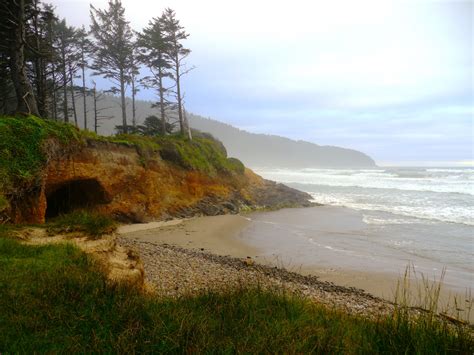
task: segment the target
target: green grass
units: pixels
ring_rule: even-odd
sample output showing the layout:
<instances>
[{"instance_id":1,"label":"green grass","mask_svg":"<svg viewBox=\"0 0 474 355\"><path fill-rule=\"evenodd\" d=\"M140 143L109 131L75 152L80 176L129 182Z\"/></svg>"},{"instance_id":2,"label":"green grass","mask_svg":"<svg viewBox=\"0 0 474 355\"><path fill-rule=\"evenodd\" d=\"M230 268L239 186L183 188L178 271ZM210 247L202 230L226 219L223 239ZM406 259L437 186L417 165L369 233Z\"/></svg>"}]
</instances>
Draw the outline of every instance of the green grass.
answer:
<instances>
[{"instance_id":1,"label":"green grass","mask_svg":"<svg viewBox=\"0 0 474 355\"><path fill-rule=\"evenodd\" d=\"M62 154L69 150L64 147L75 148L81 143L81 132L71 125L48 120L44 120L33 116L21 117L10 117L0 116L0 190L11 192L18 188L29 187L38 182L40 172L44 165L49 155ZM58 145L45 146L44 143L49 138L54 138Z\"/></svg>"},{"instance_id":2,"label":"green grass","mask_svg":"<svg viewBox=\"0 0 474 355\"><path fill-rule=\"evenodd\" d=\"M212 175L216 175L220 173L229 174L235 173L238 174L243 174L243 164L235 158L227 158L227 152L221 143L213 138L205 137L196 137L190 141L181 136L160 136L155 138L160 146L160 153L163 158L182 167L182 168L199 171Z\"/></svg>"},{"instance_id":3,"label":"green grass","mask_svg":"<svg viewBox=\"0 0 474 355\"><path fill-rule=\"evenodd\" d=\"M178 134L150 137L131 134L125 134L109 137L104 137L89 135L93 139L135 147L142 158L145 166L147 159L158 153L165 160L185 169L199 171L214 176L221 173L228 174L243 174L245 167L237 158L227 158L227 153L222 143L214 138L209 134L199 132L190 142L186 137Z\"/></svg>"},{"instance_id":4,"label":"green grass","mask_svg":"<svg viewBox=\"0 0 474 355\"><path fill-rule=\"evenodd\" d=\"M116 229L116 222L110 217L100 214L83 210L78 210L70 213L58 216L47 224L47 229L49 233L53 234L75 232L81 232L93 238L96 238L112 232Z\"/></svg>"},{"instance_id":5,"label":"green grass","mask_svg":"<svg viewBox=\"0 0 474 355\"><path fill-rule=\"evenodd\" d=\"M67 123L38 118L33 116L21 117L0 116L0 211L6 207L8 201L12 196L20 195L32 187L39 186L41 178L41 171L49 158L59 158L83 146L87 140L93 140L135 147L140 156L140 162L146 166L148 160L159 153L164 159L185 169L196 170L212 175L221 174L243 174L243 164L236 159L228 159L225 149L221 143L208 134L200 134L192 142L179 135L160 136L150 137L127 134L108 137L100 136L88 131L82 131Z\"/></svg>"},{"instance_id":6,"label":"green grass","mask_svg":"<svg viewBox=\"0 0 474 355\"><path fill-rule=\"evenodd\" d=\"M473 347L472 339L463 329L449 328L443 323L425 322L421 319L413 322L402 316L372 321L325 308L284 293L264 291L257 288L229 290L220 294L209 292L197 297L185 297L178 299L159 299L141 294L131 287L124 285L111 285L105 279L99 266L83 253L69 245L25 246L12 239L0 238L0 353L63 352L145 352L168 353L198 352L211 353L338 353L342 354L375 353L472 353ZM9 234L5 228L0 234Z\"/></svg>"},{"instance_id":7,"label":"green grass","mask_svg":"<svg viewBox=\"0 0 474 355\"><path fill-rule=\"evenodd\" d=\"M0 116L0 224L9 221L12 206L25 199L34 190L38 190L43 182L43 172L47 162L53 159L64 159L71 154L85 146L87 142L95 141L128 146L136 149L139 156L138 163L146 168L154 158L160 157L171 165L187 170L198 171L214 178L218 176L226 178L244 174L245 166L238 160L234 158L227 158L227 153L221 142L213 138L210 134L198 133L195 139L191 141L180 135L157 136L152 137L129 134L125 134L107 137L97 135L89 131L82 131L70 124L39 118L33 116L19 117ZM93 235L86 222L79 224L86 227L86 232ZM96 227L102 228L100 224Z\"/></svg>"},{"instance_id":8,"label":"green grass","mask_svg":"<svg viewBox=\"0 0 474 355\"><path fill-rule=\"evenodd\" d=\"M5 196L0 192L0 212L1 212L8 208L9 204L9 203Z\"/></svg>"}]
</instances>

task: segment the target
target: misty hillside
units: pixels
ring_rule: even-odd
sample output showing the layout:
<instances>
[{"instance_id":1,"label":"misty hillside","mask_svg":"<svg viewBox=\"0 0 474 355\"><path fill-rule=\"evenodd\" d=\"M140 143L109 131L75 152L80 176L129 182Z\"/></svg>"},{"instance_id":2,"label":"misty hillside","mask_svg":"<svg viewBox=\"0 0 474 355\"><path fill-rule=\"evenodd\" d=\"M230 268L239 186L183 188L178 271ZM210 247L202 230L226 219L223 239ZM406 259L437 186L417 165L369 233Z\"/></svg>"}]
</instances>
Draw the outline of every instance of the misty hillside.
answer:
<instances>
[{"instance_id":1,"label":"misty hillside","mask_svg":"<svg viewBox=\"0 0 474 355\"><path fill-rule=\"evenodd\" d=\"M235 156L251 167L286 167L290 168L331 167L337 168L342 167L374 167L375 163L370 157L358 151L330 146L321 146L303 141L297 141L275 135L257 134L248 132L218 121L201 117L196 115L190 115L190 124L193 128L210 133L222 141L226 147L230 156Z\"/></svg>"},{"instance_id":2,"label":"misty hillside","mask_svg":"<svg viewBox=\"0 0 474 355\"><path fill-rule=\"evenodd\" d=\"M370 157L359 151L331 146L320 146L316 144L303 141L297 141L273 135L251 133L221 122L189 113L188 117L191 127L206 132L210 133L223 142L227 149L229 156L236 157L249 167L314 168L320 167L331 168L374 167L375 163ZM105 135L114 134L116 125L121 124L119 98L107 95L99 105L107 109L104 113L115 118L102 120L98 133ZM158 115L157 109L152 109L148 101L136 101L137 121L140 125L149 114ZM131 124L131 103L128 101L128 119ZM92 117L88 117L88 128L93 129ZM82 111L78 113L80 123L82 120ZM92 116L91 111L87 115ZM91 102L89 107L93 107Z\"/></svg>"}]
</instances>

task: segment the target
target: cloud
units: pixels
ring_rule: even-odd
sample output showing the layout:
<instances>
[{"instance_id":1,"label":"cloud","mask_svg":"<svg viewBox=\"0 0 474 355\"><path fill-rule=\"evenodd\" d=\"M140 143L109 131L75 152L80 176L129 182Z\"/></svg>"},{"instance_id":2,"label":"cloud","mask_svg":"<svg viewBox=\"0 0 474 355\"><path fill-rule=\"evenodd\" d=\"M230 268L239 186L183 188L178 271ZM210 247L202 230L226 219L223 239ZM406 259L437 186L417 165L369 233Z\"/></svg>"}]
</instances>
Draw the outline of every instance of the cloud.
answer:
<instances>
[{"instance_id":1,"label":"cloud","mask_svg":"<svg viewBox=\"0 0 474 355\"><path fill-rule=\"evenodd\" d=\"M293 138L360 149L381 161L399 161L472 160L473 72L472 1L393 0L271 1L242 0L237 2L173 0L151 2L143 0L123 0L128 18L137 30L168 6L176 10L178 17L191 35L187 44L193 51L188 61L197 67L184 81L188 110L218 119L252 131L277 134ZM88 0L54 0L59 12L75 25L88 21ZM92 1L95 7L105 7L106 0ZM142 98L151 99L154 94L142 91Z\"/></svg>"}]
</instances>

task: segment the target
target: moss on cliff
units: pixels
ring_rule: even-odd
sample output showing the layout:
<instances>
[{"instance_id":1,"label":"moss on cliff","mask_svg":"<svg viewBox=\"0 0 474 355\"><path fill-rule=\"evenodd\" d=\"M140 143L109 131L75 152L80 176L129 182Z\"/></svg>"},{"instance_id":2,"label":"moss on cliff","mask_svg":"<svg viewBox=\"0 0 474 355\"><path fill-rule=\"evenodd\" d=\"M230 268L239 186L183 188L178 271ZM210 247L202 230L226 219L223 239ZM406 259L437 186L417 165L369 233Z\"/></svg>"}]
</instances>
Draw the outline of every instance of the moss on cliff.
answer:
<instances>
[{"instance_id":1,"label":"moss on cliff","mask_svg":"<svg viewBox=\"0 0 474 355\"><path fill-rule=\"evenodd\" d=\"M41 119L33 116L21 117L8 117L2 116L0 120L0 212L7 210L12 199L32 189L41 185L43 171L48 161L52 159L61 159L70 152L78 151L89 142L104 142L131 147L135 148L139 156L139 163L146 167L149 162L158 156L169 163L184 170L197 171L212 178L218 176L241 175L244 171L243 164L235 158L228 159L226 151L221 142L206 134L200 134L194 140L190 141L179 135L147 137L135 135L120 135L108 137L99 136L88 131L82 131L69 124L50 120Z\"/></svg>"},{"instance_id":2,"label":"moss on cliff","mask_svg":"<svg viewBox=\"0 0 474 355\"><path fill-rule=\"evenodd\" d=\"M39 178L41 170L48 159L48 155L52 154L51 147L47 147L46 141L51 138L60 146L58 150L64 151L64 148L68 146L77 146L81 141L81 132L74 127L70 125L48 120L44 120L33 116L25 117L0 117L0 191L10 192L18 188L22 188L33 183Z\"/></svg>"},{"instance_id":3,"label":"moss on cliff","mask_svg":"<svg viewBox=\"0 0 474 355\"><path fill-rule=\"evenodd\" d=\"M233 158L229 159L225 150L220 142L212 138L196 137L190 142L183 137L177 136L165 136L163 137L156 137L157 141L160 146L160 154L163 159L178 165L183 168L199 171L212 175L216 175L220 173L233 173L242 174L243 172L236 163L237 159Z\"/></svg>"}]
</instances>

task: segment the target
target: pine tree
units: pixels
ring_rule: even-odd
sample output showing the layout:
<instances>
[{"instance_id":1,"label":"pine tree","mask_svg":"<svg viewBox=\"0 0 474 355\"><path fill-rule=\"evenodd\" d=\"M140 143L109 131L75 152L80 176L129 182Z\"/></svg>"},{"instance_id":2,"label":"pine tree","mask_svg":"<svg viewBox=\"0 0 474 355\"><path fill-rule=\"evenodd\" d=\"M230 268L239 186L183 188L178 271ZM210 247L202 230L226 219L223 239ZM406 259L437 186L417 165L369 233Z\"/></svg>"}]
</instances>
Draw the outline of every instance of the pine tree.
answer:
<instances>
[{"instance_id":1,"label":"pine tree","mask_svg":"<svg viewBox=\"0 0 474 355\"><path fill-rule=\"evenodd\" d=\"M31 54L32 67L34 75L33 79L33 85L37 101L38 110L40 116L45 117L47 116L47 98L46 75L46 65L47 49L48 47L44 37L45 28L44 27L44 16L46 15L40 4L39 0L33 0L30 35L31 39L29 41L33 50Z\"/></svg>"},{"instance_id":2,"label":"pine tree","mask_svg":"<svg viewBox=\"0 0 474 355\"><path fill-rule=\"evenodd\" d=\"M163 24L160 18L155 18L149 22L148 27L144 28L142 33L139 34L138 40L138 44L140 48L140 60L149 68L151 75L144 78L143 81L146 87L150 87L156 90L158 98L158 102L152 106L160 108L161 131L165 134L167 125L166 112L168 104L166 97L168 90L165 86L164 82L165 78L169 78L171 75L170 71L171 65L168 53L170 45L169 41L164 35Z\"/></svg>"},{"instance_id":3,"label":"pine tree","mask_svg":"<svg viewBox=\"0 0 474 355\"><path fill-rule=\"evenodd\" d=\"M46 104L48 106L49 116L55 120L58 120L58 92L60 88L60 83L57 77L57 69L59 58L59 54L55 44L56 37L55 30L58 19L54 12L52 5L45 5L45 9L43 11L43 18L45 33L46 60L44 61L44 65L46 85L45 92L47 93Z\"/></svg>"},{"instance_id":4,"label":"pine tree","mask_svg":"<svg viewBox=\"0 0 474 355\"><path fill-rule=\"evenodd\" d=\"M94 131L97 135L98 131L99 126L100 128L100 121L113 118L114 117L104 114L104 111L108 110L111 107L99 107L100 102L104 99L104 97L103 93L97 91L96 86L96 84L93 80L93 86L91 90L93 101L93 109L94 127Z\"/></svg>"},{"instance_id":5,"label":"pine tree","mask_svg":"<svg viewBox=\"0 0 474 355\"><path fill-rule=\"evenodd\" d=\"M87 97L90 93L86 86L86 77L85 73L88 66L88 62L87 57L90 52L91 43L88 37L88 35L84 27L78 30L76 36L77 40L77 44L79 55L79 60L78 64L81 71L80 75L82 82L82 87L81 91L83 104L83 121L84 129L88 130L87 112L88 114L87 103Z\"/></svg>"},{"instance_id":6,"label":"pine tree","mask_svg":"<svg viewBox=\"0 0 474 355\"><path fill-rule=\"evenodd\" d=\"M28 70L25 55L28 46L27 37L28 20L33 10L33 2L30 0L2 0L0 3L0 50L3 54L3 60L8 62L8 71L10 75L10 79L16 95L16 111L39 116L39 112L37 103L31 83L28 77Z\"/></svg>"},{"instance_id":7,"label":"pine tree","mask_svg":"<svg viewBox=\"0 0 474 355\"><path fill-rule=\"evenodd\" d=\"M126 20L124 14L124 8L119 0L110 0L108 4L108 9L104 10L96 9L91 4L91 32L94 38L92 45L92 56L93 62L91 66L94 75L100 75L112 81L114 85L111 89L120 93L123 126L126 134L127 133L126 94L126 87L130 80L130 73L133 66L133 46L132 42L133 34L128 22Z\"/></svg>"},{"instance_id":8,"label":"pine tree","mask_svg":"<svg viewBox=\"0 0 474 355\"><path fill-rule=\"evenodd\" d=\"M140 63L137 43L135 42L133 45L132 60L130 68L130 81L131 85L132 103L132 126L135 132L137 127L136 108L136 96L140 89L140 81L138 77L139 73L139 65Z\"/></svg>"},{"instance_id":9,"label":"pine tree","mask_svg":"<svg viewBox=\"0 0 474 355\"><path fill-rule=\"evenodd\" d=\"M182 77L194 68L186 68L186 64L185 61L191 52L191 50L184 47L182 43L189 36L176 18L175 12L172 9L166 8L161 18L164 36L169 44L169 46L166 51L167 57L171 65L171 77L175 84L174 86L177 110L181 134L186 134L187 132L190 138L189 130L187 130L184 118L183 103L183 93L181 85L181 81Z\"/></svg>"}]
</instances>

